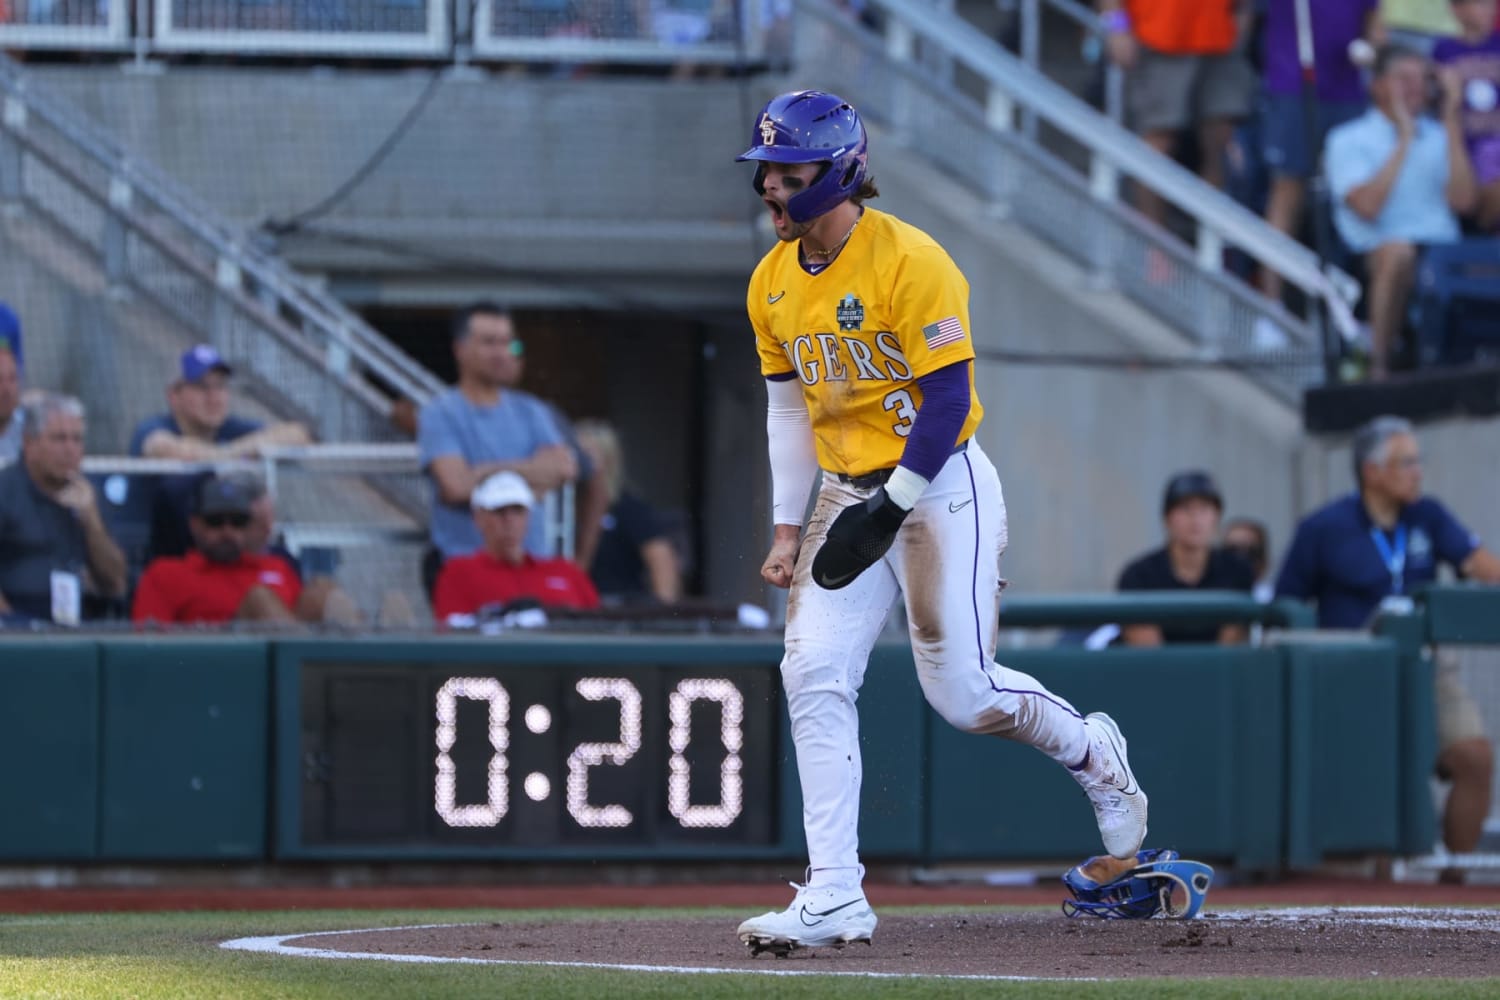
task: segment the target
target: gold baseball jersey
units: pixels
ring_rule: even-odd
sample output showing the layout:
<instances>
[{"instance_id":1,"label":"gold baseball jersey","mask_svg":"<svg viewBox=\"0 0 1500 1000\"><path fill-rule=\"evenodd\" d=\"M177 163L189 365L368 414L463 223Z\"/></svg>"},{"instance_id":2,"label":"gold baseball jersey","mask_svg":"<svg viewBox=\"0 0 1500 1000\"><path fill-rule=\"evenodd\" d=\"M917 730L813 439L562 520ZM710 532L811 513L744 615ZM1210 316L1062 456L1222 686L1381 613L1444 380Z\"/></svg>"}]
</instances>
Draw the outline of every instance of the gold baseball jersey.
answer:
<instances>
[{"instance_id":1,"label":"gold baseball jersey","mask_svg":"<svg viewBox=\"0 0 1500 1000\"><path fill-rule=\"evenodd\" d=\"M866 207L841 253L817 274L809 274L800 263L798 242L779 243L760 261L749 282L747 305L764 376L795 374L801 382L822 469L854 476L897 465L923 396L915 380L945 366L975 358L968 309L969 283L943 248L926 233L888 214ZM984 413L974 389L971 366L969 411L956 443L969 439Z\"/></svg>"}]
</instances>

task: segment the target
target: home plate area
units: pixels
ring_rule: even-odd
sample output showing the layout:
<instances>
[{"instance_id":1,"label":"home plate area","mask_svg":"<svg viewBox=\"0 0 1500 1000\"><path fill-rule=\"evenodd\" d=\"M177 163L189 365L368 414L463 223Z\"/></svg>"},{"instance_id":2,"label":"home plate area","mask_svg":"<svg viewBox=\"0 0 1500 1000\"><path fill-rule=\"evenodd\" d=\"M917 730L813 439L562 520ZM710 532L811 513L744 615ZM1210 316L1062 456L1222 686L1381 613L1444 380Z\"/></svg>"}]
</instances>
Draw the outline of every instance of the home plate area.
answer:
<instances>
[{"instance_id":1,"label":"home plate area","mask_svg":"<svg viewBox=\"0 0 1500 1000\"><path fill-rule=\"evenodd\" d=\"M1500 975L1500 913L1488 910L1352 907L1313 907L1208 913L1193 921L1067 919L1054 912L1002 912L882 916L872 944L796 951L787 957L751 956L735 936L736 920L722 918L518 921L357 931L229 942L224 946L314 957L541 964L685 972L744 972L782 975L923 976L1054 979L1199 976L1472 977Z\"/></svg>"}]
</instances>

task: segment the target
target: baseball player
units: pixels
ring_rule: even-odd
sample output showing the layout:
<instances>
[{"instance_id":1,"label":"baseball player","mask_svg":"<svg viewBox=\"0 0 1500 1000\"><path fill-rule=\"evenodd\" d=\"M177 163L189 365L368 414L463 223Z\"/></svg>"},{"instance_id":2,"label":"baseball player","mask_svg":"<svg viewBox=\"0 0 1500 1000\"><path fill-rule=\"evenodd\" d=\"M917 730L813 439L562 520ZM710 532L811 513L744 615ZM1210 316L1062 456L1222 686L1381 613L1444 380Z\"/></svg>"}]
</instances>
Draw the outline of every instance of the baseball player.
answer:
<instances>
[{"instance_id":1,"label":"baseball player","mask_svg":"<svg viewBox=\"0 0 1500 1000\"><path fill-rule=\"evenodd\" d=\"M871 649L898 595L904 597L920 685L931 706L959 730L1009 738L1035 747L1069 769L1092 803L1107 853L1133 861L1146 833L1147 798L1129 769L1124 738L1106 714L1082 715L1031 677L995 663L1001 558L1007 539L1006 513L997 472L973 436L983 414L973 386L973 347L967 282L945 251L924 232L864 204L878 193L867 171L867 137L855 108L833 94L800 90L771 99L753 125L751 147L737 158L757 163L753 184L764 200L779 242L761 261L749 282L748 307L768 392L767 425L773 484L774 539L761 571L766 582L789 590L782 674L799 768L810 868L790 907L744 921L738 935L756 953L870 940L877 922L862 890L857 831L861 768L855 703ZM818 468L823 481L804 531L803 517Z\"/></svg>"}]
</instances>

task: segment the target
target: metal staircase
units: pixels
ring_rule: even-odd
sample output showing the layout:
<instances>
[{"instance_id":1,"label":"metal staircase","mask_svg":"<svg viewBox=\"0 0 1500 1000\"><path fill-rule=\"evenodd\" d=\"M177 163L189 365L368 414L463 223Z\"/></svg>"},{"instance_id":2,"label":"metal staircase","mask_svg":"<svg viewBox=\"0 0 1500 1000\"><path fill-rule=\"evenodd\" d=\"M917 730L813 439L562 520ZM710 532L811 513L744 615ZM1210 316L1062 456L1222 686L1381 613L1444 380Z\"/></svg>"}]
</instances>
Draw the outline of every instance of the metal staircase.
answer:
<instances>
[{"instance_id":1,"label":"metal staircase","mask_svg":"<svg viewBox=\"0 0 1500 1000\"><path fill-rule=\"evenodd\" d=\"M331 296L269 254L149 164L134 159L76 111L35 84L21 66L0 53L0 209L16 244L32 246L36 256L64 256L102 275L113 301L144 304L176 321L183 348L193 339L208 340L249 377L256 396L280 416L305 421L323 441L381 441L397 437L388 420L394 400L404 396L420 405L442 387L440 381Z\"/></svg>"}]
</instances>

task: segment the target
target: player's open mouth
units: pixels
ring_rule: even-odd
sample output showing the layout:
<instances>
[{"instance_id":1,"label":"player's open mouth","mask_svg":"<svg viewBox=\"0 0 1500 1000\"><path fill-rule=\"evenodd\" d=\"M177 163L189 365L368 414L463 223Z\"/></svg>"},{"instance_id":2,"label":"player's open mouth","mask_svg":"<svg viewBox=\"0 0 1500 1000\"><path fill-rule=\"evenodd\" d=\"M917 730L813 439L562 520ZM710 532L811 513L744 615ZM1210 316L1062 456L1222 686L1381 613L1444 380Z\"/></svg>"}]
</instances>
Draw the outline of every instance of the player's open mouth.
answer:
<instances>
[{"instance_id":1,"label":"player's open mouth","mask_svg":"<svg viewBox=\"0 0 1500 1000\"><path fill-rule=\"evenodd\" d=\"M785 208L778 202L770 198L763 198L771 213L773 223L776 228L782 228L787 218Z\"/></svg>"}]
</instances>

